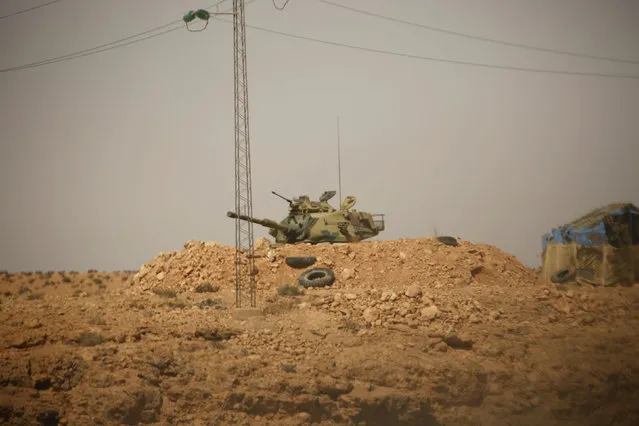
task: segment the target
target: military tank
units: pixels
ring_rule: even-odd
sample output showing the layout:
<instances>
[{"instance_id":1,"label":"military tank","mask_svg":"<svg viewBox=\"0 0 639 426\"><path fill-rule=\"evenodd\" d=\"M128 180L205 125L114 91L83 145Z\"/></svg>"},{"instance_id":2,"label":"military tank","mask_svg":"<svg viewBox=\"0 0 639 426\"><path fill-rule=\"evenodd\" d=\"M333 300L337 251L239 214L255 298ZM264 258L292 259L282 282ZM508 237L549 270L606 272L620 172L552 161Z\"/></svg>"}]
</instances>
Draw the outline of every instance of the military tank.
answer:
<instances>
[{"instance_id":1,"label":"military tank","mask_svg":"<svg viewBox=\"0 0 639 426\"><path fill-rule=\"evenodd\" d=\"M325 191L320 197L318 201L311 200L306 194L290 199L272 191L273 194L283 199L289 203L289 211L287 216L279 222L269 219L260 219L227 211L227 217L248 221L269 228L269 233L278 244L312 243L340 243L357 242L374 237L385 229L384 214L373 214L352 209L357 200L355 196L347 196L338 210L327 202L336 195L336 191Z\"/></svg>"}]
</instances>

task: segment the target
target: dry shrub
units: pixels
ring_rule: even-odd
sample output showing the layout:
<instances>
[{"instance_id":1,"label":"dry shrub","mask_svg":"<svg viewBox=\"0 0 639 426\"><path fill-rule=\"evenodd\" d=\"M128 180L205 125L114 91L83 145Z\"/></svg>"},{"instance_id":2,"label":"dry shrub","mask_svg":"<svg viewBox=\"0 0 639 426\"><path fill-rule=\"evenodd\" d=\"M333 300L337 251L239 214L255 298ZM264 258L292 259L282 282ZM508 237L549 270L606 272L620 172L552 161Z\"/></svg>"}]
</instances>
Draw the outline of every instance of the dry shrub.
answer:
<instances>
[{"instance_id":1,"label":"dry shrub","mask_svg":"<svg viewBox=\"0 0 639 426\"><path fill-rule=\"evenodd\" d=\"M154 294L158 295L158 296L166 298L173 298L177 297L177 294L175 290L163 288L156 288L152 290Z\"/></svg>"},{"instance_id":2,"label":"dry shrub","mask_svg":"<svg viewBox=\"0 0 639 426\"><path fill-rule=\"evenodd\" d=\"M304 293L303 289L298 286L297 286L290 284L282 284L278 289L278 294L281 296L300 296L304 294Z\"/></svg>"},{"instance_id":3,"label":"dry shrub","mask_svg":"<svg viewBox=\"0 0 639 426\"><path fill-rule=\"evenodd\" d=\"M202 282L204 283L200 283L195 289L195 293L204 293L217 292L219 289L219 287L212 284L213 283L207 282Z\"/></svg>"},{"instance_id":4,"label":"dry shrub","mask_svg":"<svg viewBox=\"0 0 639 426\"><path fill-rule=\"evenodd\" d=\"M79 337L75 339L75 343L81 346L90 347L99 345L105 342L106 340L101 334L94 332L83 332Z\"/></svg>"}]
</instances>

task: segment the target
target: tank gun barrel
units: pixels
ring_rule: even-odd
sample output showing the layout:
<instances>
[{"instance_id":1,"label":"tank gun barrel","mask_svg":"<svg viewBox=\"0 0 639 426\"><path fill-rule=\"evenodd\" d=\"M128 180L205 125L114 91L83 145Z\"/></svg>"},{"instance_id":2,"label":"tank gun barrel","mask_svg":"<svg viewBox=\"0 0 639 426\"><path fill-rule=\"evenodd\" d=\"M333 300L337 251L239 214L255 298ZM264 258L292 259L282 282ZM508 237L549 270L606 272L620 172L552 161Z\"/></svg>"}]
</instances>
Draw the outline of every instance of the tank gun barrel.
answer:
<instances>
[{"instance_id":1,"label":"tank gun barrel","mask_svg":"<svg viewBox=\"0 0 639 426\"><path fill-rule=\"evenodd\" d=\"M254 223L268 228L275 229L279 230L283 232L288 232L288 227L280 224L272 220L268 219L261 219L255 218L245 215L239 215L234 212L228 211L226 215L230 218L238 219Z\"/></svg>"}]
</instances>

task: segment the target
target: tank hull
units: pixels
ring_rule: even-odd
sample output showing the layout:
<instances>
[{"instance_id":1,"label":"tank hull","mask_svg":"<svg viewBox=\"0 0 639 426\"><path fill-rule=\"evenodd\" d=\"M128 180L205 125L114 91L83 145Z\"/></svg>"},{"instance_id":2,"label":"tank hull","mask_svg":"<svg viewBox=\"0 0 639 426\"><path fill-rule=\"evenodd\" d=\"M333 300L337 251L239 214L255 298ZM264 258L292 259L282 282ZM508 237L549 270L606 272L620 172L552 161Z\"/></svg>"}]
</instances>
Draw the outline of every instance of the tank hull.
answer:
<instances>
[{"instance_id":1,"label":"tank hull","mask_svg":"<svg viewBox=\"0 0 639 426\"><path fill-rule=\"evenodd\" d=\"M385 229L384 215L376 215L349 209L355 204L355 197L350 196L345 199L339 211L329 205L326 199L332 194L326 192L319 203L310 201L307 196L297 200L296 204L289 208L289 215L279 222L269 219L261 219L237 214L233 212L227 212L228 217L251 222L269 228L269 235L273 237L277 244L285 244L308 243L314 244L325 243L350 243L362 241L376 236Z\"/></svg>"}]
</instances>

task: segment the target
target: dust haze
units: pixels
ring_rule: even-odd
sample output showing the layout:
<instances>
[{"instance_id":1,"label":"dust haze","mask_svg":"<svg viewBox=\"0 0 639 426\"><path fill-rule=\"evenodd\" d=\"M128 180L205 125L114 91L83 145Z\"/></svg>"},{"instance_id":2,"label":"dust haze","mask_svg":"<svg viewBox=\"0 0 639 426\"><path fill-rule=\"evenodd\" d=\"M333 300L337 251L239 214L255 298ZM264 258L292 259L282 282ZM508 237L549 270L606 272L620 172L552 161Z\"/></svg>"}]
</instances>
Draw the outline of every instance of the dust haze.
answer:
<instances>
[{"instance_id":1,"label":"dust haze","mask_svg":"<svg viewBox=\"0 0 639 426\"><path fill-rule=\"evenodd\" d=\"M356 196L358 211L385 214L385 231L370 240L333 245L325 241L366 235L366 220L341 210L334 220L292 214L288 223L320 244L291 244L293 233L282 224L274 245L265 228L257 225L253 256L238 255L234 242L234 171L233 26L213 19L205 31L189 33L180 20L186 11L210 6L194 1L59 1L6 18L14 11L45 4L45 0L6 0L0 4L0 198L0 424L57 426L126 424L287 426L316 425L639 425L639 291L635 215L639 196L638 171L639 49L639 5L636 1L554 0L419 1L339 0L336 7L323 0L291 0L280 13L272 1L256 0L246 6L248 29L248 79L254 216L279 220L289 212L287 202L271 194L273 190L290 198L304 194L316 201L324 191L338 190L337 117L340 122L342 197ZM339 4L474 36L461 37L347 11ZM485 42L476 37L627 60L608 61ZM169 33L125 46L109 43L174 21ZM566 239L556 227L613 202L627 202L587 216ZM45 60L102 45L108 51L54 63ZM542 235L555 231L539 270Z\"/></svg>"},{"instance_id":2,"label":"dust haze","mask_svg":"<svg viewBox=\"0 0 639 426\"><path fill-rule=\"evenodd\" d=\"M248 66L254 209L256 216L278 219L286 214L286 204L269 192L317 197L325 190L337 189L336 116L340 116L343 195L356 195L359 209L387 214L386 230L378 239L428 236L437 232L499 247L532 267L538 265L542 233L610 201L639 201L638 80L509 71L418 60L318 44L248 29ZM0 270L107 270L136 269L160 252L178 249L191 238L233 244L233 223L224 213L233 209L233 84L232 25L213 20L206 31L193 33L183 30L103 53L41 67L0 74L1 179ZM603 2L591 1L371 1L355 0L343 3L385 15L470 34L588 54L639 60L639 5L632 1ZM292 34L417 55L520 67L639 75L639 65L613 63L502 46L379 20L309 0L293 1L280 13L266 0L247 5L247 23ZM5 68L85 49L179 19L187 10L210 6L197 1L68 1L0 21L0 68ZM38 3L7 1L0 6L1 15ZM256 226L256 239L267 232Z\"/></svg>"}]
</instances>

